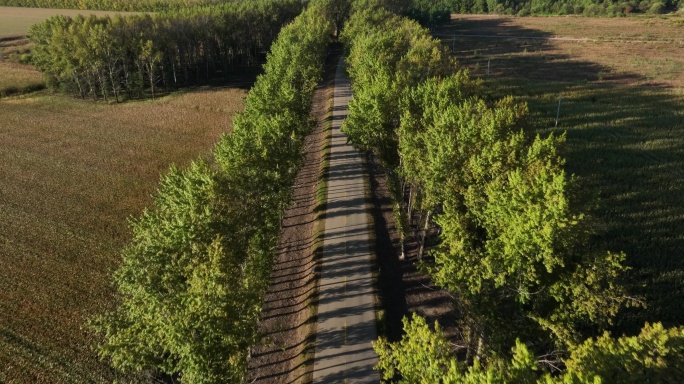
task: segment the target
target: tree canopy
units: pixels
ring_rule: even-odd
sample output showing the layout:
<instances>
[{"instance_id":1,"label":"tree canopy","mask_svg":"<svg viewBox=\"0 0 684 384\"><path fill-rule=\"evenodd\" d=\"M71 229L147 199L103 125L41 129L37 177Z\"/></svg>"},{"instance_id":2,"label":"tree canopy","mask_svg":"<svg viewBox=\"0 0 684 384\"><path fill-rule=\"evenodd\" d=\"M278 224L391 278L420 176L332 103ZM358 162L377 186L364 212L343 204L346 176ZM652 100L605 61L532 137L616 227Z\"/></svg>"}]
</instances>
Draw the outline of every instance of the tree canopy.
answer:
<instances>
[{"instance_id":1,"label":"tree canopy","mask_svg":"<svg viewBox=\"0 0 684 384\"><path fill-rule=\"evenodd\" d=\"M78 17L55 16L31 27L29 35L34 47L32 51L32 61L44 74L49 86L80 97L105 98L114 97L117 101L124 96L129 98L144 97L147 91L154 98L157 88L172 89L185 85L200 84L227 77L237 68L259 64L283 25L291 21L301 10L301 2L293 0L250 0L209 6L195 7L156 14Z\"/></svg>"},{"instance_id":2,"label":"tree canopy","mask_svg":"<svg viewBox=\"0 0 684 384\"><path fill-rule=\"evenodd\" d=\"M312 2L302 14L283 28L269 53L265 70L248 96L245 110L235 118L232 134L224 135L215 148L213 165L198 160L185 170L173 169L162 178L153 207L131 222L133 239L123 253L123 263L114 276L119 292L119 305L113 312L94 317L90 325L103 339L96 348L102 358L109 359L114 367L129 372L175 375L184 383L222 383L243 381L250 347L258 341L257 324L277 242L282 212L288 204L295 175L300 162L303 139L311 127L309 115L313 91L319 80L332 26L325 3Z\"/></svg>"},{"instance_id":3,"label":"tree canopy","mask_svg":"<svg viewBox=\"0 0 684 384\"><path fill-rule=\"evenodd\" d=\"M532 15L574 15L597 16L623 16L631 14L661 14L669 12L675 12L684 8L684 2L680 0L647 0L641 1L619 0L409 0L405 7L405 14L418 20L425 24L435 24L448 21L450 13L503 14L523 16Z\"/></svg>"},{"instance_id":4,"label":"tree canopy","mask_svg":"<svg viewBox=\"0 0 684 384\"><path fill-rule=\"evenodd\" d=\"M605 249L588 241L592 223L572 198L576 180L564 172L564 159L557 153L566 136L530 135L525 129L526 106L509 97L494 101L466 71L458 70L439 42L430 38L428 31L386 9L379 0L371 7L352 5L353 12L341 36L347 45L349 69L354 95L343 129L357 146L376 153L384 165L395 206L394 212L402 243L410 236L419 239L421 256L427 228L436 227L436 244L422 264L435 283L451 293L459 310L464 356L457 360L437 327L433 333L419 317L405 323L406 338L394 345L381 338L375 347L381 357L378 367L388 380L398 374L405 382L530 382L557 379L549 374L564 369L563 380L609 377L607 362L591 374L586 362L576 364L583 377L569 369L582 350L603 351L606 362L621 347L632 352L620 352L619 363L611 364L628 370L629 363L644 369L644 375L655 375L654 367L627 345L649 344L648 336L661 330L678 341L680 329L665 330L659 325L646 325L640 337L613 339L605 333L619 310L628 305L640 305L639 299L631 297L620 282L626 268L622 252ZM682 356L663 347L662 353L671 357L666 366L676 370L683 364Z\"/></svg>"}]
</instances>

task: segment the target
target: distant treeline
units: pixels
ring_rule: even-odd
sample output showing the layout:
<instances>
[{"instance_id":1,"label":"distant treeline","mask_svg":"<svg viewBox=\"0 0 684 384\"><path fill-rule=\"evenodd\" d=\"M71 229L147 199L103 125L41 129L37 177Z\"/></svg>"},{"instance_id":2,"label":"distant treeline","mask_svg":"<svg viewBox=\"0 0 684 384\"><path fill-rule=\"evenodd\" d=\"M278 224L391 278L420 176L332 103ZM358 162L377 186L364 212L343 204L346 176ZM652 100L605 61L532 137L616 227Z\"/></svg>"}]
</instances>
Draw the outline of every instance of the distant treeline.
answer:
<instances>
[{"instance_id":1,"label":"distant treeline","mask_svg":"<svg viewBox=\"0 0 684 384\"><path fill-rule=\"evenodd\" d=\"M205 5L225 3L227 1L213 0L137 0L133 1L129 0L0 0L0 6L30 7L43 8L74 9L143 12L155 12L186 8L201 5Z\"/></svg>"},{"instance_id":2,"label":"distant treeline","mask_svg":"<svg viewBox=\"0 0 684 384\"><path fill-rule=\"evenodd\" d=\"M301 12L302 4L297 0L256 0L192 8L163 13L108 17L74 17L56 16L31 27L29 35L35 46L32 51L32 61L45 75L49 86L80 97L105 98L114 97L118 102L121 96L132 98L143 97L148 89L153 98L159 87L167 89L184 85L201 83L217 78L224 78L237 66L248 66L258 64L284 24Z\"/></svg>"},{"instance_id":3,"label":"distant treeline","mask_svg":"<svg viewBox=\"0 0 684 384\"><path fill-rule=\"evenodd\" d=\"M542 15L546 14L561 15L567 15L574 14L592 16L620 16L635 13L642 13L659 14L676 11L684 6L684 0L635 0L631 1L619 0L410 0L408 6L408 15L424 23L433 23L448 20L450 13L478 13L507 14L524 16L529 15Z\"/></svg>"}]
</instances>

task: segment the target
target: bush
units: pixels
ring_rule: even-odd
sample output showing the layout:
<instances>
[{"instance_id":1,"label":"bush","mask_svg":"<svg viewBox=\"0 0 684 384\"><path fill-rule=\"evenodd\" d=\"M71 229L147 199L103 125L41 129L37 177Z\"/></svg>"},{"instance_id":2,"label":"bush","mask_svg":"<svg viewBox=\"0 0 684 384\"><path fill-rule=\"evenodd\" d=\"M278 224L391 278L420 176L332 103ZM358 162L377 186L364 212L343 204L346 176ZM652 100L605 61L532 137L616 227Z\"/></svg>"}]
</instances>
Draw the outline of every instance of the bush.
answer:
<instances>
[{"instance_id":1,"label":"bush","mask_svg":"<svg viewBox=\"0 0 684 384\"><path fill-rule=\"evenodd\" d=\"M650 8L648 9L647 13L652 14L660 14L665 13L666 9L666 7L664 3L660 2L655 2L657 3L652 4Z\"/></svg>"}]
</instances>

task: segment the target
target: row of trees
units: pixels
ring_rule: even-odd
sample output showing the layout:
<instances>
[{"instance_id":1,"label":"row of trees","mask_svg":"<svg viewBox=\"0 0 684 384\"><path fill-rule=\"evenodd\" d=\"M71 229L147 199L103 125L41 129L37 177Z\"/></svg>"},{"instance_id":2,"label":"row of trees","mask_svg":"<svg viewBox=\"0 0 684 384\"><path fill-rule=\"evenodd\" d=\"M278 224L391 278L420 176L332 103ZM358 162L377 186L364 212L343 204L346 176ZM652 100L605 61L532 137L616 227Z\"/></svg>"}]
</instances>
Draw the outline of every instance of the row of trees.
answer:
<instances>
[{"instance_id":1,"label":"row of trees","mask_svg":"<svg viewBox=\"0 0 684 384\"><path fill-rule=\"evenodd\" d=\"M684 352L684 328L665 329L661 324L646 324L638 336L623 336L615 339L607 332L597 337L589 339L580 344L570 346L562 365L553 374L539 367L539 360L526 345L518 340L510 352L510 358L501 359L499 363L482 364L478 361L469 366L454 359L451 352L451 345L436 323L434 331L430 329L423 318L414 315L411 320L404 319L405 337L399 342L392 344L382 339L374 346L380 354L378 367L386 380L395 378L395 372L401 372L399 383L414 384L433 384L437 383L452 384L503 384L510 383L533 384L640 383L679 383L682 376L682 356Z\"/></svg>"},{"instance_id":2,"label":"row of trees","mask_svg":"<svg viewBox=\"0 0 684 384\"><path fill-rule=\"evenodd\" d=\"M564 137L527 135L522 128L527 109L510 98L488 103L477 81L471 81L465 71L457 71L445 48L416 23L387 11L380 0L359 0L353 4L353 13L341 36L347 47L354 94L343 128L354 144L377 153L386 168L402 243L410 236L419 239L421 256L427 227L438 226L439 244L431 253L435 261L425 265L435 283L452 293L462 318L459 327L463 336L464 358L457 361L439 331L431 332L420 317L406 322L404 341L394 345L382 339L376 345L385 378L392 378L398 371L407 383L462 382L482 382L486 378L499 382L547 380L588 381L621 379L620 372L646 382L646 378L672 378L683 370L684 329L664 330L660 324L647 325L639 337L612 339L606 334L592 339L607 330L621 306L641 304L629 296L620 283L625 255L603 250L587 241L591 227L572 202L573 180L563 171L563 160L556 152ZM562 376L541 375L565 371Z\"/></svg>"},{"instance_id":3,"label":"row of trees","mask_svg":"<svg viewBox=\"0 0 684 384\"><path fill-rule=\"evenodd\" d=\"M31 27L29 33L33 45L32 62L44 73L49 86L82 97L113 99L143 97L148 89L153 99L159 88L170 89L189 84L195 84L225 77L237 67L255 65L260 62L282 26L301 12L301 2L294 0L252 0L211 6L189 8L172 12L111 17L79 16L75 18L55 16Z\"/></svg>"},{"instance_id":4,"label":"row of trees","mask_svg":"<svg viewBox=\"0 0 684 384\"><path fill-rule=\"evenodd\" d=\"M447 19L450 13L485 13L518 15L561 14L574 14L615 16L633 13L649 13L656 14L676 11L684 7L684 1L679 0L520 0L402 0L402 7L413 17L418 17L421 21L430 22ZM134 1L124 0L0 0L0 6L101 10L144 12L156 12L181 9L203 5L221 4L225 2L217 0L138 0ZM240 2L240 0L227 0L231 2Z\"/></svg>"},{"instance_id":5,"label":"row of trees","mask_svg":"<svg viewBox=\"0 0 684 384\"><path fill-rule=\"evenodd\" d=\"M414 0L410 0L410 14L417 17L424 22L447 20L449 13L485 13L518 15L522 16L529 15L568 15L575 14L591 16L619 16L634 13L643 13L658 14L677 11L684 8L684 1L679 0L546 0Z\"/></svg>"},{"instance_id":6,"label":"row of trees","mask_svg":"<svg viewBox=\"0 0 684 384\"><path fill-rule=\"evenodd\" d=\"M71 9L92 10L119 11L144 12L156 12L181 9L202 5L206 5L223 3L226 1L212 0L138 0L134 1L126 0L0 0L0 6L26 7L45 8ZM239 0L228 0L235 2L241 1Z\"/></svg>"},{"instance_id":7,"label":"row of trees","mask_svg":"<svg viewBox=\"0 0 684 384\"><path fill-rule=\"evenodd\" d=\"M103 340L96 348L100 356L110 360L114 367L126 371L176 375L183 383L236 383L243 382L250 346L258 341L257 323L278 237L282 213L291 199L291 187L300 162L303 139L311 127L310 110L314 89L319 80L332 28L328 12L331 1L311 1L306 11L282 29L267 58L264 70L246 99L246 109L234 119L232 134L224 135L215 147L213 165L198 160L185 170L173 169L163 177L153 207L131 222L133 240L123 253L123 263L114 276L120 293L118 308L96 318L90 324Z\"/></svg>"}]
</instances>

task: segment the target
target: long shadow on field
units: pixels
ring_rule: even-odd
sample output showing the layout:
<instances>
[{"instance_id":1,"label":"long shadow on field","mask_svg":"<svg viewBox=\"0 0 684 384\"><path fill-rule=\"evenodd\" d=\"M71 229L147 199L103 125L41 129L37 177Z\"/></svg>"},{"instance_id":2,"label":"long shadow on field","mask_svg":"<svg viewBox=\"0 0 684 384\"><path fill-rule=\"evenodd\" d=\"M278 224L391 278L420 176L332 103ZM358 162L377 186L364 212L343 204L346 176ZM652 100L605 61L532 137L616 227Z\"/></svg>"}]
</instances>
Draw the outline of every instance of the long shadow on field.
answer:
<instances>
[{"instance_id":1,"label":"long shadow on field","mask_svg":"<svg viewBox=\"0 0 684 384\"><path fill-rule=\"evenodd\" d=\"M616 331L633 333L646 322L663 321L667 326L684 325L684 208L684 97L663 84L635 85L633 80L649 80L632 73L613 73L610 69L599 64L556 53L546 54L552 43L542 38L550 35L541 31L502 24L502 19L459 20L453 24L436 30L445 43L455 48L455 55L462 65L469 67L473 76L483 78L494 99L510 94L529 105L531 118L528 125L530 132L543 134L567 132L567 141L561 152L567 159L566 169L579 177L578 188L581 193L576 202L585 211L595 205L592 216L595 234L591 239L591 248L625 252L631 270L625 280L632 294L643 296L648 304L647 309L627 309L619 316ZM458 37L453 41L454 34L526 36L542 39ZM554 129L559 94L562 95L559 125ZM490 63L489 77L486 72L488 59Z\"/></svg>"},{"instance_id":2,"label":"long shadow on field","mask_svg":"<svg viewBox=\"0 0 684 384\"><path fill-rule=\"evenodd\" d=\"M461 19L436 29L433 33L450 47L462 66L468 68L474 77L513 78L531 80L558 81L593 81L599 79L606 81L631 81L639 79L639 75L627 73L615 73L609 68L600 64L586 61L576 60L569 56L552 52L554 48L554 41L548 39L555 36L549 32L509 25L501 18L483 20ZM562 44L575 44L579 47L594 44L590 42L581 42L566 42Z\"/></svg>"}]
</instances>

